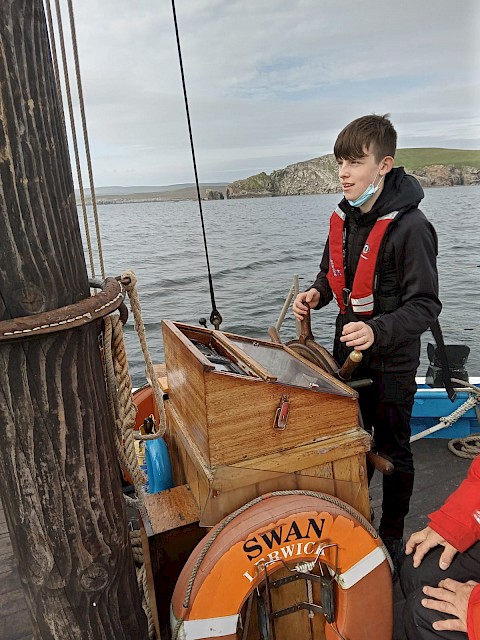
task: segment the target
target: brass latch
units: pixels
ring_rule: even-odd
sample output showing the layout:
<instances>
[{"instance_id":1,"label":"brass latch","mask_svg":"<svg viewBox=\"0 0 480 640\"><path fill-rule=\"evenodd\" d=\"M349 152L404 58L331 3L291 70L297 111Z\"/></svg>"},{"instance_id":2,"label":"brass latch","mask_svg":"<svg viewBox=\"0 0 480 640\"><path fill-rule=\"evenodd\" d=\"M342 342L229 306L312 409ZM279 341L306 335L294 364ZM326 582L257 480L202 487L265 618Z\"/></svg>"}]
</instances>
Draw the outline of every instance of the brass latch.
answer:
<instances>
[{"instance_id":1,"label":"brass latch","mask_svg":"<svg viewBox=\"0 0 480 640\"><path fill-rule=\"evenodd\" d=\"M273 429L278 430L285 430L286 427L290 409L290 404L287 394L282 394L281 399L279 405L276 410L274 420Z\"/></svg>"}]
</instances>

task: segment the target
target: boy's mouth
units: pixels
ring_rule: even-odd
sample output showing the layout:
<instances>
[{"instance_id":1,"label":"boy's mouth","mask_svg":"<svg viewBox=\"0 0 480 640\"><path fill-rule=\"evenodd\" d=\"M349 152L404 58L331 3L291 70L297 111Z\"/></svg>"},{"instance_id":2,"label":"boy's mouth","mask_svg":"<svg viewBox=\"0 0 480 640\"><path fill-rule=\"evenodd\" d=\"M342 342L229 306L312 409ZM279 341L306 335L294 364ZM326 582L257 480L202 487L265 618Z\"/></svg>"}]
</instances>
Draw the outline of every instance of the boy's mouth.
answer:
<instances>
[{"instance_id":1,"label":"boy's mouth","mask_svg":"<svg viewBox=\"0 0 480 640\"><path fill-rule=\"evenodd\" d=\"M353 183L342 183L342 188L343 190L347 190L354 186Z\"/></svg>"}]
</instances>

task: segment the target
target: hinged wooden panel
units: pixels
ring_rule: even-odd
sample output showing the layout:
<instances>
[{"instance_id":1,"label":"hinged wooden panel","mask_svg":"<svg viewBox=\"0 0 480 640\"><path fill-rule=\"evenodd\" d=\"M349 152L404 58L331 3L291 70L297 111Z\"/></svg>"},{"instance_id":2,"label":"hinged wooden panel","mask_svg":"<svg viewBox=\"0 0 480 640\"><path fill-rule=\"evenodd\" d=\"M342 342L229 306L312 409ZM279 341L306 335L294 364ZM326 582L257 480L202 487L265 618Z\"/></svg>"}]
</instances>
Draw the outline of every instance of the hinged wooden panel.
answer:
<instances>
[{"instance_id":1,"label":"hinged wooden panel","mask_svg":"<svg viewBox=\"0 0 480 640\"><path fill-rule=\"evenodd\" d=\"M209 445L209 455L207 459L211 466L233 463L250 458L253 454L259 456L285 450L315 441L326 435L331 436L351 429L358 424L358 408L356 398L316 392L275 382L266 382L218 372L206 372L205 381ZM277 430L273 428L275 414L283 395L289 399L290 410L285 430Z\"/></svg>"}]
</instances>

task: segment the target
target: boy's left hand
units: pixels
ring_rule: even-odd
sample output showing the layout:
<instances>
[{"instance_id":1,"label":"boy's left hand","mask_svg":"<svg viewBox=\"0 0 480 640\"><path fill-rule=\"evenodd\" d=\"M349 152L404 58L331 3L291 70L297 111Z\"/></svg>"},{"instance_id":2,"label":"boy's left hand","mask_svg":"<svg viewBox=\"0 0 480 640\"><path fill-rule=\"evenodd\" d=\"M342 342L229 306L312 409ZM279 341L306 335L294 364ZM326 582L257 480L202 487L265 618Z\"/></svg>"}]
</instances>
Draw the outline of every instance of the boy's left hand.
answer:
<instances>
[{"instance_id":1,"label":"boy's left hand","mask_svg":"<svg viewBox=\"0 0 480 640\"><path fill-rule=\"evenodd\" d=\"M342 335L340 338L340 342L345 342L347 346L352 347L359 351L368 349L374 342L374 334L372 328L364 322L360 321L361 322L355 322L347 323L343 328Z\"/></svg>"}]
</instances>

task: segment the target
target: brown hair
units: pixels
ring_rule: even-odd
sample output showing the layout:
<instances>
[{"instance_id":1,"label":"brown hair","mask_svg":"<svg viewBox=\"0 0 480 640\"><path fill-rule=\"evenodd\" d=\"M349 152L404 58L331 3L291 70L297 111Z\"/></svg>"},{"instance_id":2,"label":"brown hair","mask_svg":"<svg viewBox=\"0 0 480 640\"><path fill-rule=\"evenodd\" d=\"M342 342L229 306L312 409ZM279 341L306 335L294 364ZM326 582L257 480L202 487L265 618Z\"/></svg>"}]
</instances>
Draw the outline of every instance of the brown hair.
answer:
<instances>
[{"instance_id":1,"label":"brown hair","mask_svg":"<svg viewBox=\"0 0 480 640\"><path fill-rule=\"evenodd\" d=\"M394 157L396 149L397 137L396 131L389 119L389 113L382 116L378 115L370 115L361 117L351 122L341 131L336 140L334 147L334 154L337 160L341 159L346 160L353 160L366 156L365 151L372 152L378 162L386 156L390 156Z\"/></svg>"}]
</instances>

